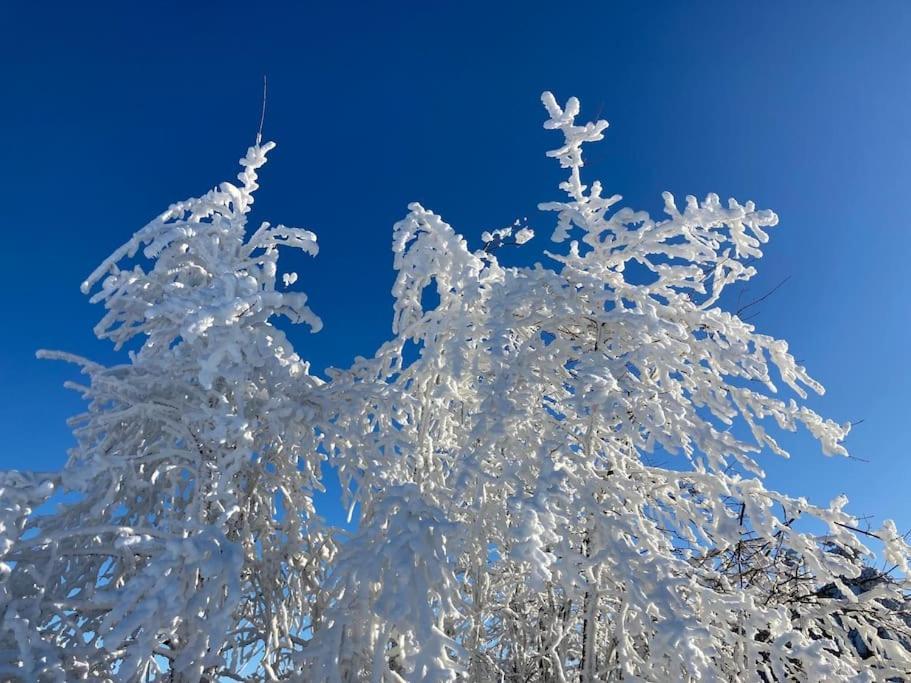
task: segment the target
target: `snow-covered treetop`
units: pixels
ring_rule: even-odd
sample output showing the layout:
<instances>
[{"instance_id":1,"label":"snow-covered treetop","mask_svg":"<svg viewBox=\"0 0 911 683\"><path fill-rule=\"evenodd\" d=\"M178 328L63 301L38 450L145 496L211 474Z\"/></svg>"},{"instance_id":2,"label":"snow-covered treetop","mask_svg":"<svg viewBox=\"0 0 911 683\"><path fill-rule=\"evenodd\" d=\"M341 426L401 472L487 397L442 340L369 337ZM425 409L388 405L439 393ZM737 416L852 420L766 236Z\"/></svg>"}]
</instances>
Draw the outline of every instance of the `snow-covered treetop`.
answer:
<instances>
[{"instance_id":1,"label":"snow-covered treetop","mask_svg":"<svg viewBox=\"0 0 911 683\"><path fill-rule=\"evenodd\" d=\"M221 353L242 352L242 345L234 346L244 327L260 324L274 315L285 315L295 322L305 322L316 332L322 323L307 306L305 293L278 291L276 285L278 246L290 246L316 256L318 249L315 235L309 231L264 223L246 240L246 217L252 206L258 178L257 172L275 144L271 142L252 146L241 161L240 186L225 182L201 197L177 203L138 232L107 259L81 285L86 294L100 281L100 288L91 301L104 303L107 313L94 330L99 337L111 339L118 348L137 335L143 335L142 354L164 352L179 339L191 344L203 339L212 363L217 363ZM123 259L132 259L141 247L143 256L152 263L147 273L140 262L130 268L121 271ZM213 380L205 373L200 379L207 385ZM297 277L286 278L290 285Z\"/></svg>"}]
</instances>

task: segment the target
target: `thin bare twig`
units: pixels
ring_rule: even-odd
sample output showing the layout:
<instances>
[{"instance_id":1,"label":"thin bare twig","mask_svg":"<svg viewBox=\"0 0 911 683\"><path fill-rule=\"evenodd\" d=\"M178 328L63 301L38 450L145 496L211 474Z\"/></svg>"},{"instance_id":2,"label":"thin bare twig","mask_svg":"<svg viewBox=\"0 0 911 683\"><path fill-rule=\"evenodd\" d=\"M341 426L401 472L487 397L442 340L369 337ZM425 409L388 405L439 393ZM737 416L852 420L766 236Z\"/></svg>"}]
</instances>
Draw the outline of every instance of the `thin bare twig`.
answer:
<instances>
[{"instance_id":1,"label":"thin bare twig","mask_svg":"<svg viewBox=\"0 0 911 683\"><path fill-rule=\"evenodd\" d=\"M773 294L791 278L790 274L783 279L774 287L764 295L746 304L738 309L734 314L739 317L742 312L762 302Z\"/></svg>"},{"instance_id":2,"label":"thin bare twig","mask_svg":"<svg viewBox=\"0 0 911 683\"><path fill-rule=\"evenodd\" d=\"M265 74L263 76L263 91L261 115L256 141L258 146L262 140L262 134L266 110L267 94L267 78Z\"/></svg>"},{"instance_id":3,"label":"thin bare twig","mask_svg":"<svg viewBox=\"0 0 911 683\"><path fill-rule=\"evenodd\" d=\"M872 532L868 531L852 526L838 522L835 522L835 524L842 527L855 532L863 534L870 537L876 538L882 540L881 536Z\"/></svg>"}]
</instances>

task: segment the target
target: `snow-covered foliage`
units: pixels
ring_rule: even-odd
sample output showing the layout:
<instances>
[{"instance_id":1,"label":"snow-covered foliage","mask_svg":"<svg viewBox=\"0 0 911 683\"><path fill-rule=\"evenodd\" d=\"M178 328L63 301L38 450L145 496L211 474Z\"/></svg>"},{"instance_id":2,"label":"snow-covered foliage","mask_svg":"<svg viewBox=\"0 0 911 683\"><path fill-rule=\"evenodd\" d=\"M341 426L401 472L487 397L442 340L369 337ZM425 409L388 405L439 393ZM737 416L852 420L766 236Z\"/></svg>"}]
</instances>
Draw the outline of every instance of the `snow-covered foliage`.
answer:
<instances>
[{"instance_id":1,"label":"snow-covered foliage","mask_svg":"<svg viewBox=\"0 0 911 683\"><path fill-rule=\"evenodd\" d=\"M822 388L778 341L722 307L724 287L750 279L777 215L747 202L664 198L664 218L624 208L596 182L583 183L583 144L602 139L606 121L578 125L579 101L561 106L546 92L547 123L564 138L551 155L567 173L563 199L540 205L557 216L548 267L505 268L496 257L500 247L527 244L534 233L523 223L485 233L475 250L438 216L415 203L394 229L393 337L372 356L318 380L273 322L279 315L320 328L302 293L288 291L298 276L276 271L280 245L317 253L312 232L265 224L247 237L246 224L260 167L272 145L256 143L241 162L240 186L224 183L203 197L174 205L105 261L82 287L107 309L96 334L132 349L126 364L109 367L55 353L82 366L88 410L72 421L78 445L60 474L2 473L0 484L0 670L6 679L29 681L313 680L320 681L896 680L911 677L911 628L907 621L909 548L893 523L862 532L840 497L825 507L764 488L760 458L787 455L771 431L806 429L830 456L844 456L848 427L822 418L802 401ZM347 506L360 513L354 533L335 528L313 508L325 461L338 472ZM65 496L54 513L34 513L56 494ZM890 563L886 572L871 569L874 550ZM426 288L434 288L439 302L425 310Z\"/></svg>"},{"instance_id":2,"label":"snow-covered foliage","mask_svg":"<svg viewBox=\"0 0 911 683\"><path fill-rule=\"evenodd\" d=\"M311 232L264 224L247 239L244 233L259 169L272 145L257 145L242 159L241 185L224 183L201 198L175 204L114 253L83 285L84 292L101 283L93 298L107 309L95 333L120 345L139 340L127 364L107 368L76 358L89 382L81 390L89 410L72 421L78 444L61 474L43 484L11 472L4 478L4 536L9 539L5 562L14 567L4 586L2 650L7 673L17 666L22 680L155 680L159 674L195 681L242 669L254 657L267 667L284 665L295 639L311 618L312 598L336 545L315 514L311 496L319 487L319 461L310 393L319 384L271 320L280 314L319 327L302 294L276 290L277 248L285 245L316 253L316 239ZM53 514L22 519L22 511L48 497L53 487L77 496Z\"/></svg>"}]
</instances>

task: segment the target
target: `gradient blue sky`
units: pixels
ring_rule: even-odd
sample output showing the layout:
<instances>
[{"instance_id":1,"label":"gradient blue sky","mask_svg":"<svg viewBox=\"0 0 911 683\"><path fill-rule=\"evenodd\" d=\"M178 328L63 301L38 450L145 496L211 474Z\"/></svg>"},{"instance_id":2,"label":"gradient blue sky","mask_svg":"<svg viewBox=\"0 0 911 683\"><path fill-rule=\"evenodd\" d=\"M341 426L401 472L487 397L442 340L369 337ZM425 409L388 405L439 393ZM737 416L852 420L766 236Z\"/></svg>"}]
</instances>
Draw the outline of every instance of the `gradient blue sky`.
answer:
<instances>
[{"instance_id":1,"label":"gradient blue sky","mask_svg":"<svg viewBox=\"0 0 911 683\"><path fill-rule=\"evenodd\" d=\"M81 409L78 397L61 387L73 369L33 358L36 348L60 348L111 363L118 356L91 335L101 311L79 294L78 285L100 260L167 205L231 177L259 122L262 74L270 78L265 134L280 143L265 171L253 217L310 228L319 234L321 254L294 264L326 329L319 335L293 334L298 350L319 370L370 352L391 333L391 226L415 199L438 212L477 245L480 233L526 215L539 237L503 260L540 258L552 219L535 211L536 202L556 197L560 171L543 155L557 140L542 129L541 90L581 97L584 115L610 119L606 141L591 150L588 170L632 206L659 212L661 191L753 199L782 217L748 297L762 294L788 275L791 280L763 305L755 321L762 331L785 338L829 392L811 405L839 421L865 419L848 441L851 452L869 462L826 459L806 437L791 438L792 461L765 458L771 485L823 502L844 491L856 515L893 516L903 530L911 527L909 443L911 439L909 344L911 240L907 218L911 184L911 4L904 2L841 2L333 3L50 3L10 1L0 7L0 131L0 217L5 330L0 337L0 467L59 468L72 441L64 420Z\"/></svg>"}]
</instances>

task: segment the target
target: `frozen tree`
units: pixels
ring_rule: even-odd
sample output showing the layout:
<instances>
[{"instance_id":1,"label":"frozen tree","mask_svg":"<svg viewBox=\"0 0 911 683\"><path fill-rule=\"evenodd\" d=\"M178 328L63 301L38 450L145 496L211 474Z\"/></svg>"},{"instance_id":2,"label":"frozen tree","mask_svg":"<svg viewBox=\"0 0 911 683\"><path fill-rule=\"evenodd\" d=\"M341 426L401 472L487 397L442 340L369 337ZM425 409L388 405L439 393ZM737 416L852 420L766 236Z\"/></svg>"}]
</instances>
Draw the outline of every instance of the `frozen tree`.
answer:
<instances>
[{"instance_id":1,"label":"frozen tree","mask_svg":"<svg viewBox=\"0 0 911 683\"><path fill-rule=\"evenodd\" d=\"M534 233L522 223L486 232L476 250L439 217L416 203L394 229L393 337L371 356L318 380L275 325L278 316L320 327L288 272L278 281L278 247L317 251L313 233L267 224L247 235L247 217L269 145L257 143L243 159L239 185L224 183L203 197L174 205L105 261L83 285L106 310L96 334L130 350L128 362L110 368L72 357L86 375L87 412L72 421L78 444L60 474L5 472L0 480L0 676L13 680L213 681L217 680L434 681L896 680L911 677L911 628L908 623L908 547L893 523L862 531L841 497L824 507L765 488L761 458L787 455L773 431L806 429L829 456L844 456L848 427L825 419L805 405L806 391L823 392L781 342L723 308L725 288L751 279L776 216L747 202L664 198L664 218L624 208L595 181L584 183L582 145L600 140L607 122L577 124L578 100L561 105L546 92L547 128L562 134L561 146L549 153L567 173L561 200L540 205L557 219L547 266L508 268L497 259L501 247L526 245ZM348 533L317 515L312 496L322 488L323 460L337 472L357 527ZM887 563L882 571L871 568L877 551Z\"/></svg>"},{"instance_id":2,"label":"frozen tree","mask_svg":"<svg viewBox=\"0 0 911 683\"><path fill-rule=\"evenodd\" d=\"M786 455L767 428L807 429L828 455L843 456L848 427L824 419L801 403L807 390L823 391L778 341L719 306L724 287L750 279L776 214L710 194L702 203L688 196L683 210L665 193L665 219L615 206L621 197L605 195L599 182L582 183L582 144L600 140L607 122L576 124L579 102L571 98L564 109L547 93L548 128L562 133L563 143L551 153L568 172L564 200L541 205L558 216L553 239L570 247L548 255L557 267L503 268L494 254L502 244L527 242L529 229L488 232L475 252L442 219L418 205L395 227L395 338L370 359L334 376L328 389L338 415L325 430L330 457L363 512L357 542L361 559L387 556L392 537L403 551L398 575L409 577L442 551L428 542L427 529L441 529L450 568L424 603L436 618L435 629L427 629L425 612L380 610L377 606L413 600L410 577L403 586L372 569L369 592L354 559L333 566L333 582L344 582L351 602L332 601L336 625L353 613L369 614L372 628L314 641L317 664L325 672L327 650L342 679L413 680L779 680L880 679L911 674L905 618L907 547L891 522L864 537L878 537L896 578L879 577L875 590L857 590L871 556L841 498L824 507L765 489L758 454ZM416 518L390 518L386 512L407 485ZM650 464L657 450L672 458L669 468ZM439 302L424 310L425 289L434 288ZM458 601L448 596L453 575L461 587ZM436 655L436 667L425 665L427 651ZM812 535L813 519L826 534Z\"/></svg>"},{"instance_id":3,"label":"frozen tree","mask_svg":"<svg viewBox=\"0 0 911 683\"><path fill-rule=\"evenodd\" d=\"M289 246L316 254L316 237L307 231L265 224L246 238L246 219L269 144L253 146L242 162L241 185L224 183L201 198L175 204L106 260L82 286L107 310L95 333L120 347L138 339L126 364L108 368L62 354L42 353L79 363L89 383L75 386L88 401L88 411L72 421L78 444L61 474L43 479L8 472L3 479L4 582L1 590L3 680L17 672L20 680L210 680L241 671L254 657L263 672L287 671L294 642L313 617L313 595L335 545L314 510L311 496L320 485L311 393L320 385L272 321L280 315L320 328L303 295L276 288L278 247ZM25 515L56 489L73 496L51 515Z\"/></svg>"}]
</instances>

